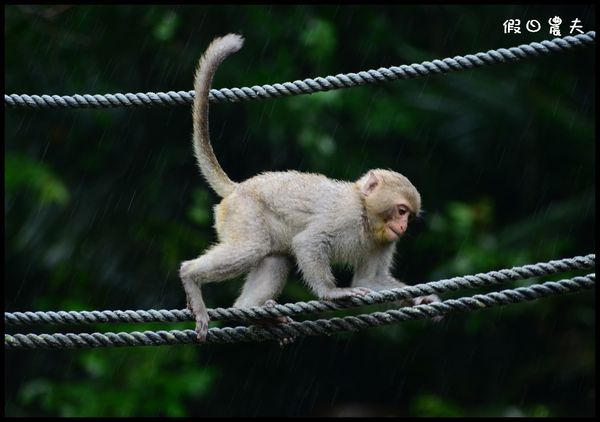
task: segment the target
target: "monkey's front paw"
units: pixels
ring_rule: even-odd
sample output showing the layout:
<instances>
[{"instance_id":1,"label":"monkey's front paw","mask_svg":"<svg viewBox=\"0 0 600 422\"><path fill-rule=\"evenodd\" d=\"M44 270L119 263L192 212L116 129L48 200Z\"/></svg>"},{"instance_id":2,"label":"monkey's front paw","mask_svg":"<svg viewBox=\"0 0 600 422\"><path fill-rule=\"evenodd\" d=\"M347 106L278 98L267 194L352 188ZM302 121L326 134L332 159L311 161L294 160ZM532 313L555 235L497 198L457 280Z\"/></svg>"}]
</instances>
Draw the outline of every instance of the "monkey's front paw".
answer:
<instances>
[{"instance_id":1,"label":"monkey's front paw","mask_svg":"<svg viewBox=\"0 0 600 422\"><path fill-rule=\"evenodd\" d=\"M436 302L440 302L440 298L437 295L433 294L434 295L423 296L414 298L413 301L413 305L429 304L432 303ZM433 323L434 322L440 322L443 318L444 317L440 315L432 318Z\"/></svg>"},{"instance_id":2,"label":"monkey's front paw","mask_svg":"<svg viewBox=\"0 0 600 422\"><path fill-rule=\"evenodd\" d=\"M352 296L364 296L373 292L373 290L369 288L363 287L356 287L350 289L352 294Z\"/></svg>"},{"instance_id":3,"label":"monkey's front paw","mask_svg":"<svg viewBox=\"0 0 600 422\"><path fill-rule=\"evenodd\" d=\"M345 298L352 297L364 296L374 291L370 289L365 287L356 287L354 288L337 288L329 290L327 293L321 296L321 299L328 300L332 300Z\"/></svg>"},{"instance_id":4,"label":"monkey's front paw","mask_svg":"<svg viewBox=\"0 0 600 422\"><path fill-rule=\"evenodd\" d=\"M430 295L417 297L413 299L413 304L415 305L428 304L436 302L440 302L440 298L437 295L434 294Z\"/></svg>"}]
</instances>

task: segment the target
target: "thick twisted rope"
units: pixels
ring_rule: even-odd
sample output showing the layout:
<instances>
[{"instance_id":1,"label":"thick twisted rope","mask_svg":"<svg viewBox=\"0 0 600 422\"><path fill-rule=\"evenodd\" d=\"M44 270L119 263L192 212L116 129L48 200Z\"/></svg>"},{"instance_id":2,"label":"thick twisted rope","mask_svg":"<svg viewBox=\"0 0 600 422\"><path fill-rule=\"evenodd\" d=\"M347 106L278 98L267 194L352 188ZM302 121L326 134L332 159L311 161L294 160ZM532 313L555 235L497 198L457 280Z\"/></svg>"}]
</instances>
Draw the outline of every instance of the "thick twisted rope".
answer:
<instances>
[{"instance_id":1,"label":"thick twisted rope","mask_svg":"<svg viewBox=\"0 0 600 422\"><path fill-rule=\"evenodd\" d=\"M210 321L221 320L233 320L246 321L281 316L291 316L309 313L321 313L335 310L402 300L466 288L475 288L524 279L575 270L588 269L595 266L595 253L590 255L563 259L477 274L386 290L371 293L363 297L355 297L341 301L314 301L280 304L270 307L228 308L208 309ZM194 321L191 311L183 310L117 310L95 311L4 312L5 325L62 324L77 324L119 322L167 322Z\"/></svg>"},{"instance_id":2,"label":"thick twisted rope","mask_svg":"<svg viewBox=\"0 0 600 422\"><path fill-rule=\"evenodd\" d=\"M347 317L298 322L269 326L209 328L206 343L227 343L275 340L303 336L327 335L342 331L352 331L410 320L430 318L456 312L466 312L529 301L544 297L590 289L595 286L595 272L586 276L506 290L417 306ZM197 343L196 334L193 330L175 330L171 331L159 331L77 334L72 333L42 334L23 334L5 335L5 349L27 349L48 348L52 349L77 348L93 348L115 346L149 346Z\"/></svg>"},{"instance_id":3,"label":"thick twisted rope","mask_svg":"<svg viewBox=\"0 0 600 422\"><path fill-rule=\"evenodd\" d=\"M595 30L587 33L520 45L516 47L495 49L483 52L439 60L425 61L419 64L404 65L332 76L313 78L269 85L235 88L211 89L209 100L214 103L247 101L305 94L364 85L380 82L414 78L436 74L465 70L500 63L517 62L530 57L537 57L565 51L575 47L581 47L595 44ZM65 96L53 95L33 95L5 94L5 107L48 108L99 108L180 105L192 103L194 95L193 91L128 93Z\"/></svg>"}]
</instances>

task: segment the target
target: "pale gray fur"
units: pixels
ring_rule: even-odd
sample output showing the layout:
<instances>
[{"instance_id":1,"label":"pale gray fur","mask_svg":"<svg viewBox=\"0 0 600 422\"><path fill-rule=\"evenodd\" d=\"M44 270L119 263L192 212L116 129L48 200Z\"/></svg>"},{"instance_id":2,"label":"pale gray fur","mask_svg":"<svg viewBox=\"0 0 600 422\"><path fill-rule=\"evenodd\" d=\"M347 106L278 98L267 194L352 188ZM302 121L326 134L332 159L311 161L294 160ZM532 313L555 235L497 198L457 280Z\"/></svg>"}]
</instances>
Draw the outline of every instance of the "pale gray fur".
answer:
<instances>
[{"instance_id":1,"label":"pale gray fur","mask_svg":"<svg viewBox=\"0 0 600 422\"><path fill-rule=\"evenodd\" d=\"M242 47L244 39L236 34L229 34L223 37L213 40L200 60L195 74L194 83L195 96L193 107L193 143L194 151L198 164L203 175L211 187L223 198L235 188L235 183L231 181L221 167L214 153L210 141L208 116L209 118L208 96L213 77L218 67L225 58L237 51Z\"/></svg>"},{"instance_id":2,"label":"pale gray fur","mask_svg":"<svg viewBox=\"0 0 600 422\"><path fill-rule=\"evenodd\" d=\"M272 255L266 257L255 267L251 269L247 275L241 294L232 306L241 308L246 307L256 306L256 304L264 304L268 301L279 295L284 287L287 277L292 267L289 257Z\"/></svg>"},{"instance_id":3,"label":"pale gray fur","mask_svg":"<svg viewBox=\"0 0 600 422\"><path fill-rule=\"evenodd\" d=\"M321 175L293 171L281 172L266 172L239 183L232 182L220 167L210 145L208 133L208 93L214 72L223 59L241 47L242 38L233 33L213 41L200 61L195 80L196 97L194 105L194 147L201 171L209 183L224 199L215 207L215 227L220 241L199 257L182 263L180 273L190 309L196 317L196 330L200 341L205 338L208 326L208 316L200 288L204 283L221 281L248 273L242 292L234 305L240 307L259 306L275 298L281 291L291 267L290 257L295 258L304 280L314 293L321 299L336 299L404 285L390 275L395 242L386 240L386 227L395 221L402 225L399 236L403 234L408 224L408 214L403 217L397 216L390 224L380 215L389 204L400 201L400 205L390 208L393 212L402 205L413 215L419 213L421 202L419 193L409 180L400 174L389 170L371 170L356 182L337 181ZM350 266L355 272L351 288L337 288L331 269L332 262Z\"/></svg>"}]
</instances>

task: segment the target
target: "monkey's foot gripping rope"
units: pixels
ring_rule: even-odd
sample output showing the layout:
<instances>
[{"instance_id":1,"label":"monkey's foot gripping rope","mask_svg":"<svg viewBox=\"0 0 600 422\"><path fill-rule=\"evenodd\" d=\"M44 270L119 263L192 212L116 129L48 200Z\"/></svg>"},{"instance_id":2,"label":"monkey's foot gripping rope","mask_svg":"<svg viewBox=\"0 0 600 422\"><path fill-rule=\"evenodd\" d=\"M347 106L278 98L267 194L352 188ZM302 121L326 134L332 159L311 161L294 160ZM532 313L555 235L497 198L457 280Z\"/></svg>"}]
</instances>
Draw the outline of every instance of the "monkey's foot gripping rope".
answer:
<instances>
[{"instance_id":1,"label":"monkey's foot gripping rope","mask_svg":"<svg viewBox=\"0 0 600 422\"><path fill-rule=\"evenodd\" d=\"M451 313L472 311L533 300L543 297L589 289L595 286L595 273L554 282L547 282L535 285L468 297L386 311L347 317L298 322L271 326L257 327L212 328L208 332L206 343L233 343L238 342L276 340L293 337L329 334L342 331L352 331L410 320L436 317ZM175 330L171 331L160 331L78 334L71 333L61 334L23 334L5 335L5 349L26 349L48 348L52 349L73 348L92 348L114 346L138 346L186 344L197 344L196 333L192 330Z\"/></svg>"},{"instance_id":2,"label":"monkey's foot gripping rope","mask_svg":"<svg viewBox=\"0 0 600 422\"><path fill-rule=\"evenodd\" d=\"M543 297L589 289L595 286L595 272L586 276L506 290L428 304L340 318L323 319L266 326L213 328L208 331L207 343L230 343L234 342L276 340L299 336L329 334L340 331L351 331L413 319L432 318L455 312L463 312L528 301ZM212 309L211 319L252 319L286 315L295 315L308 312L320 312L371 304L387 302L466 288L488 286L511 280L517 280L537 276L590 268L595 266L595 254L586 255L469 276L455 278L372 293L364 297L340 302L318 301L281 305L270 308L261 307L242 309ZM5 348L79 348L121 346L160 345L197 343L195 331L191 330L173 330L169 331L158 331L107 333L5 334ZM188 311L144 311L40 312L5 313L5 323L16 325L47 323L133 322L161 321L166 322L192 320Z\"/></svg>"},{"instance_id":3,"label":"monkey's foot gripping rope","mask_svg":"<svg viewBox=\"0 0 600 422\"><path fill-rule=\"evenodd\" d=\"M217 103L248 101L314 93L400 79L408 79L449 72L460 71L493 64L518 62L526 58L542 56L565 51L577 47L595 45L595 30L587 33L520 45L516 47L503 48L440 60L426 61L419 64L404 65L332 76L312 78L268 85L236 88L210 89L209 101ZM54 95L33 95L5 94L5 108L57 108L61 109L80 108L100 108L179 105L193 103L194 91L127 93L64 96Z\"/></svg>"}]
</instances>

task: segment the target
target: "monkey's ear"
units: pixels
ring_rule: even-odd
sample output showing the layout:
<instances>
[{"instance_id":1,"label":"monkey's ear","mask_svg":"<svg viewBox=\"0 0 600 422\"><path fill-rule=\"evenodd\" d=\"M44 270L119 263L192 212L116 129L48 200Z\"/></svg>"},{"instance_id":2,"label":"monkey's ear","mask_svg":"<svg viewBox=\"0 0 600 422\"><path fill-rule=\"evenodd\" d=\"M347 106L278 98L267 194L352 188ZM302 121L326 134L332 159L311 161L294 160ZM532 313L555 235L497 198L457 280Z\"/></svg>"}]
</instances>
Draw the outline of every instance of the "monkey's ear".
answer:
<instances>
[{"instance_id":1,"label":"monkey's ear","mask_svg":"<svg viewBox=\"0 0 600 422\"><path fill-rule=\"evenodd\" d=\"M369 171L366 175L361 178L359 182L360 191L364 196L368 196L374 192L381 183L380 179L377 176L373 171Z\"/></svg>"}]
</instances>

